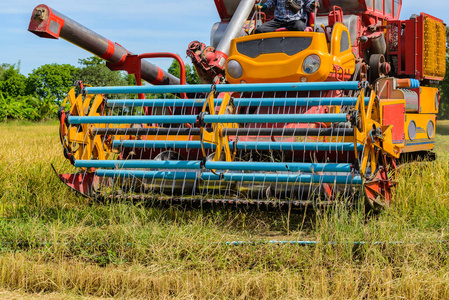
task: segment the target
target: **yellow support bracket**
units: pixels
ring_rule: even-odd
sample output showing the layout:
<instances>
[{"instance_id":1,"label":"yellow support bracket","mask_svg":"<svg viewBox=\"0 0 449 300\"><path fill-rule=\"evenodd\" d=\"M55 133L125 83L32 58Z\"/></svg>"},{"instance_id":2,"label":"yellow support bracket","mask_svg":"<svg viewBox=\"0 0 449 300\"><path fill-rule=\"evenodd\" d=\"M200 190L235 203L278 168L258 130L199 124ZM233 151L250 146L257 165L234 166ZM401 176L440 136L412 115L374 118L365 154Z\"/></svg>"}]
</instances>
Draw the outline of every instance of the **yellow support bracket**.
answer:
<instances>
[{"instance_id":1,"label":"yellow support bracket","mask_svg":"<svg viewBox=\"0 0 449 300\"><path fill-rule=\"evenodd\" d=\"M204 143L210 143L216 145L215 154L213 160L218 161L223 160L222 156L224 152L224 161L234 161L234 155L232 155L229 145L229 140L227 136L223 135L223 129L228 128L238 128L238 124L234 123L213 123L212 126L213 131L209 132L203 127L201 127L201 141L203 156L207 156L204 147ZM215 102L215 97L214 92L211 92L203 106L202 110L204 114L208 109L209 114L214 115L216 114ZM229 93L224 93L221 104L217 114L226 114L228 107L231 103L231 97Z\"/></svg>"},{"instance_id":2,"label":"yellow support bracket","mask_svg":"<svg viewBox=\"0 0 449 300\"><path fill-rule=\"evenodd\" d=\"M111 148L102 136L92 134L92 128L107 127L110 125L88 124L84 124L77 126L68 126L65 124L65 120L61 120L60 134L63 145L69 152L75 160L82 159L90 160L91 159L96 159L103 160L107 159L112 152ZM80 94L76 96L75 88L72 88L69 92L63 104L64 105L68 102L70 106L69 113L73 116L101 116L99 110L105 99L100 95L91 95L89 94L84 97Z\"/></svg>"},{"instance_id":3,"label":"yellow support bracket","mask_svg":"<svg viewBox=\"0 0 449 300\"><path fill-rule=\"evenodd\" d=\"M357 144L361 144L365 146L362 154L360 170L361 174L364 175L369 167L373 173L376 168L380 153L385 154L393 158L399 158L401 150L398 146L393 143L392 130L392 126L382 126L380 118L380 105L379 100L374 91L371 91L368 105L365 105L365 89L361 90L355 109L358 113L358 126L354 128L354 142L356 157L358 159Z\"/></svg>"}]
</instances>

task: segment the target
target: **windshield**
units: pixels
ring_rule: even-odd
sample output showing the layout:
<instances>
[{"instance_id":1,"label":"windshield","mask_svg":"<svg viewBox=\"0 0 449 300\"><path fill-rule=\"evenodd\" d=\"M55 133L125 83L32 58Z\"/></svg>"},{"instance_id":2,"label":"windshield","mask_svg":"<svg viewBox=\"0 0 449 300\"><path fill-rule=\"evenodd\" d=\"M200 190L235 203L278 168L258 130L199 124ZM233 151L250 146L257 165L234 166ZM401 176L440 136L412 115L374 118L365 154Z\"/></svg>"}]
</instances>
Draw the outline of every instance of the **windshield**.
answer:
<instances>
[{"instance_id":1,"label":"windshield","mask_svg":"<svg viewBox=\"0 0 449 300\"><path fill-rule=\"evenodd\" d=\"M278 37L274 38L267 38L258 40L254 40L237 43L237 51L242 54L252 58L255 58L262 54L279 53L284 53L290 56L294 55L306 49L311 45L312 41L312 37Z\"/></svg>"},{"instance_id":2,"label":"windshield","mask_svg":"<svg viewBox=\"0 0 449 300\"><path fill-rule=\"evenodd\" d=\"M341 7L344 12L347 13L355 11L364 11L365 9L365 5L364 7L363 1L355 0L334 0L324 1L329 3L323 3L323 0L320 0L320 7L318 11L319 14L326 14L331 11L332 11L333 6L336 6ZM366 4L367 3L373 0L366 0Z\"/></svg>"}]
</instances>

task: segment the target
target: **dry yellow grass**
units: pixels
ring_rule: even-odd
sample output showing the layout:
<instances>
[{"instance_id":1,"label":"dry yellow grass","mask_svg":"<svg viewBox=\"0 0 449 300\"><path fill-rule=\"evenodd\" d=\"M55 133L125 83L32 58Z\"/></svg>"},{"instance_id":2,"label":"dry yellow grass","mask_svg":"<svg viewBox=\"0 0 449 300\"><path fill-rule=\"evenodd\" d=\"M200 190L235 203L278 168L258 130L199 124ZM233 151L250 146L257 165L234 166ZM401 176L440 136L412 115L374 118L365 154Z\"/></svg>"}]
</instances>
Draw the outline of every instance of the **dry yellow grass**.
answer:
<instances>
[{"instance_id":1,"label":"dry yellow grass","mask_svg":"<svg viewBox=\"0 0 449 300\"><path fill-rule=\"evenodd\" d=\"M449 279L447 273L413 267L407 267L399 269L390 267L383 268L375 265L367 265L363 267L345 266L332 270L322 266L318 266L296 271L253 271L248 269L214 272L191 270L181 272L174 270L163 272L156 268L137 265L122 267L110 266L100 267L80 262L67 262L59 264L31 261L24 255L4 255L0 260L0 265L3 275L6 271L10 279L5 287L12 289L20 288L29 292L67 292L100 297L117 297L150 299L163 298L197 299L214 298L241 299L384 299L400 297L406 299L449 299Z\"/></svg>"},{"instance_id":2,"label":"dry yellow grass","mask_svg":"<svg viewBox=\"0 0 449 300\"><path fill-rule=\"evenodd\" d=\"M99 299L105 300L109 298L98 297L84 297L67 294L57 293L39 293L35 294L31 293L27 293L19 291L11 291L0 289L0 300L82 300L86 299L93 300L101 300Z\"/></svg>"},{"instance_id":3,"label":"dry yellow grass","mask_svg":"<svg viewBox=\"0 0 449 300\"><path fill-rule=\"evenodd\" d=\"M409 164L401 168L396 200L390 209L377 216L366 215L362 209L326 211L313 214L293 214L289 222L285 212L234 211L230 210L191 211L180 208L161 208L142 203L115 202L109 203L95 203L75 195L59 182L50 167L51 162L59 169L66 168L58 138L56 122L37 124L8 123L0 126L0 254L0 300L3 293L12 293L11 297L67 299L82 297L202 299L206 298L239 299L449 299L449 266L447 236L449 225L449 159L444 149L449 131L449 122L441 122L437 137L439 158L437 162ZM308 247L264 244L233 246L223 245L224 241L241 240L267 241L276 238L293 240L310 239L324 241L321 245ZM354 241L367 241L355 247ZM335 241L336 245L327 245L326 241Z\"/></svg>"}]
</instances>

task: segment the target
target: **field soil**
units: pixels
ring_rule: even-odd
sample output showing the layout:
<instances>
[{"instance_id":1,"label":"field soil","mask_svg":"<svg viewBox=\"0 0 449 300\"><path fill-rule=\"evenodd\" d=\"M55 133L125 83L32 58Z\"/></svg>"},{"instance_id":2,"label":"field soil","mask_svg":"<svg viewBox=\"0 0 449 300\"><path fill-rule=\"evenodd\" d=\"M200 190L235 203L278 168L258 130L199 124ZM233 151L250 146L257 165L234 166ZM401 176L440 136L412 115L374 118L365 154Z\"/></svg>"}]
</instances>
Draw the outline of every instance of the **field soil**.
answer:
<instances>
[{"instance_id":1,"label":"field soil","mask_svg":"<svg viewBox=\"0 0 449 300\"><path fill-rule=\"evenodd\" d=\"M100 202L78 196L59 181L51 166L60 171L72 171L71 167L64 158L58 135L58 122L34 123L10 122L0 125L0 299L84 299L88 298L167 299L449 299L449 153L449 121L440 121L437 126L436 143L437 160L408 163L399 167L394 201L388 209L378 212L369 211L363 203L351 209L338 206L322 209L299 211L263 211L247 208L236 209L228 208L196 209L180 206L172 207L143 202L114 201ZM268 242L273 240L292 241L319 241L316 245L302 246ZM228 245L232 241L250 242L237 245Z\"/></svg>"}]
</instances>

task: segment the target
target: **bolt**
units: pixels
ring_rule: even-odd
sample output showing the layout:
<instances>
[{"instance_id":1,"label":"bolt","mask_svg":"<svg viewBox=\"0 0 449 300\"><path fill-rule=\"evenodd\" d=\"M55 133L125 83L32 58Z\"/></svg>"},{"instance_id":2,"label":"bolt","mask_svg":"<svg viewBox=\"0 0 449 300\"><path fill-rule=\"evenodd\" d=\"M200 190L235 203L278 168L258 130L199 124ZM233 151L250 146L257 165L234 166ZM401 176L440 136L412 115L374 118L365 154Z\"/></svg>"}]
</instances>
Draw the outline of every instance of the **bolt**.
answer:
<instances>
[{"instance_id":1,"label":"bolt","mask_svg":"<svg viewBox=\"0 0 449 300\"><path fill-rule=\"evenodd\" d=\"M368 40L368 37L364 36L361 36L360 39L361 42L364 43L368 42L369 38Z\"/></svg>"},{"instance_id":2,"label":"bolt","mask_svg":"<svg viewBox=\"0 0 449 300\"><path fill-rule=\"evenodd\" d=\"M385 62L381 64L381 72L384 74L389 74L391 70L391 65L387 62Z\"/></svg>"}]
</instances>

